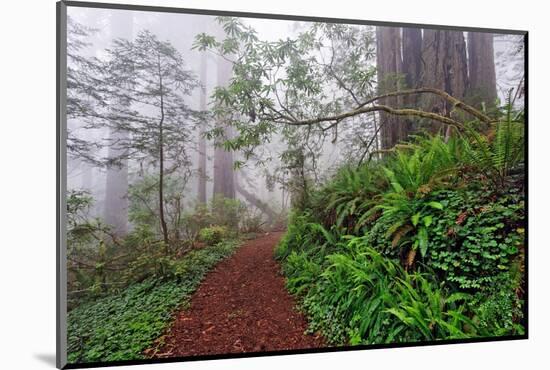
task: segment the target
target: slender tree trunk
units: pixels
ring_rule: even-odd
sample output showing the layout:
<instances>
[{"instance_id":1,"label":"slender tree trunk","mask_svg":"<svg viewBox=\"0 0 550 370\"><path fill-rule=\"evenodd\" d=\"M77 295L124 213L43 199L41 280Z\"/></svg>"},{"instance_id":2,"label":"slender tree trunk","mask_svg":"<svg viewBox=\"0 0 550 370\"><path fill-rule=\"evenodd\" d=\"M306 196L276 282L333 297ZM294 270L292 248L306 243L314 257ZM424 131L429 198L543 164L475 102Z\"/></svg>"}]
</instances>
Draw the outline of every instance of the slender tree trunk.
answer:
<instances>
[{"instance_id":1,"label":"slender tree trunk","mask_svg":"<svg viewBox=\"0 0 550 370\"><path fill-rule=\"evenodd\" d=\"M159 55L158 67L159 75L160 103L161 118L159 124L159 193L158 191L159 199L159 215L162 233L163 235L163 240L165 244L165 253L168 254L169 250L169 244L168 231L164 211L164 193L163 189L164 185L164 139L163 135L164 113L164 105L163 86L161 68L160 59Z\"/></svg>"},{"instance_id":2,"label":"slender tree trunk","mask_svg":"<svg viewBox=\"0 0 550 370\"><path fill-rule=\"evenodd\" d=\"M473 106L480 108L483 102L487 108L494 108L497 97L496 80L495 63L493 41L493 34L489 33L475 32L468 32L468 67L470 82L470 86L469 97Z\"/></svg>"},{"instance_id":3,"label":"slender tree trunk","mask_svg":"<svg viewBox=\"0 0 550 370\"><path fill-rule=\"evenodd\" d=\"M401 79L403 70L400 29L395 27L376 27L377 51L377 65L378 87L379 94L381 94L401 89ZM401 140L407 139L408 131L405 121L401 118L381 112L380 115L380 121L381 145L383 149L391 148ZM380 103L386 105L394 107L399 107L402 103L402 97L392 97L383 99Z\"/></svg>"},{"instance_id":4,"label":"slender tree trunk","mask_svg":"<svg viewBox=\"0 0 550 370\"><path fill-rule=\"evenodd\" d=\"M283 173L283 185L281 188L281 208L283 212L284 212L286 208L285 199L286 194L285 193L285 176Z\"/></svg>"}]
</instances>

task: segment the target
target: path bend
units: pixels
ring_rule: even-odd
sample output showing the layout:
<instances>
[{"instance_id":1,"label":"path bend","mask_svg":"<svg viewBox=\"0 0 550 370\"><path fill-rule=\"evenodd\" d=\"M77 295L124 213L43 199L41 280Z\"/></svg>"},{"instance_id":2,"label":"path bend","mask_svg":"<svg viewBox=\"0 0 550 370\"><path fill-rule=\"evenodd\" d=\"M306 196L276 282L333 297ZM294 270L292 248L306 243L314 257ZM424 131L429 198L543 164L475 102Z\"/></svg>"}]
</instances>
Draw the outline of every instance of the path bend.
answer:
<instances>
[{"instance_id":1,"label":"path bend","mask_svg":"<svg viewBox=\"0 0 550 370\"><path fill-rule=\"evenodd\" d=\"M273 256L273 250L283 234L282 232L274 232L246 242L229 258L219 263L206 277L191 299L189 307L176 313L174 320L164 336L160 338L155 357L159 358L204 355L287 350L323 347L323 339L318 335L306 335L307 322L304 316L296 310L296 302L285 288L279 265Z\"/></svg>"}]
</instances>

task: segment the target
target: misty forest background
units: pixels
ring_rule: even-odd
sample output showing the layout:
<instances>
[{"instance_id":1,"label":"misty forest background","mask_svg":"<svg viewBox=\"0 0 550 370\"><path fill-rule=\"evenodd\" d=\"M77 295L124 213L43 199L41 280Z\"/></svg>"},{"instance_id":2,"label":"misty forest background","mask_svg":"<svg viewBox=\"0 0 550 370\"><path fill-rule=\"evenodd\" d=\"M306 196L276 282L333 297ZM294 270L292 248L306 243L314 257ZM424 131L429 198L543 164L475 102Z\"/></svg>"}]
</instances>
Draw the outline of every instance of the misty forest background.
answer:
<instances>
[{"instance_id":1,"label":"misty forest background","mask_svg":"<svg viewBox=\"0 0 550 370\"><path fill-rule=\"evenodd\" d=\"M232 255L243 241L273 231L286 232L274 251L290 292L309 321L308 333L320 333L328 345L387 343L524 334L524 43L521 35L236 18L114 10L69 8L67 59L67 186L68 330L69 362L124 360L155 356L153 345L170 324L174 310L186 304L208 271L219 261Z\"/></svg>"}]
</instances>

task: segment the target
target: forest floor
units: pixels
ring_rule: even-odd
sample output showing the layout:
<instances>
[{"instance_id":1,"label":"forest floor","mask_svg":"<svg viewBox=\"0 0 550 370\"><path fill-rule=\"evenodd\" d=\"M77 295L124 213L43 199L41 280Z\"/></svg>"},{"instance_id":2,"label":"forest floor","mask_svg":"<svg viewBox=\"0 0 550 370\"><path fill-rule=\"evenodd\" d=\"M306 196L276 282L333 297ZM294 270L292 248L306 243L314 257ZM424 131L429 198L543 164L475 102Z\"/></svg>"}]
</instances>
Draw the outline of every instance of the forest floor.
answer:
<instances>
[{"instance_id":1,"label":"forest floor","mask_svg":"<svg viewBox=\"0 0 550 370\"><path fill-rule=\"evenodd\" d=\"M300 349L321 347L325 344L321 336L303 334L307 327L307 322L304 316L296 310L296 303L285 288L284 279L280 272L280 266L273 256L273 251L283 233L279 232L272 232L244 243L232 257L220 263L207 276L191 299L189 306L176 312L174 320L165 334L157 340L153 356L158 358L235 353ZM153 350L148 351L150 356Z\"/></svg>"}]
</instances>

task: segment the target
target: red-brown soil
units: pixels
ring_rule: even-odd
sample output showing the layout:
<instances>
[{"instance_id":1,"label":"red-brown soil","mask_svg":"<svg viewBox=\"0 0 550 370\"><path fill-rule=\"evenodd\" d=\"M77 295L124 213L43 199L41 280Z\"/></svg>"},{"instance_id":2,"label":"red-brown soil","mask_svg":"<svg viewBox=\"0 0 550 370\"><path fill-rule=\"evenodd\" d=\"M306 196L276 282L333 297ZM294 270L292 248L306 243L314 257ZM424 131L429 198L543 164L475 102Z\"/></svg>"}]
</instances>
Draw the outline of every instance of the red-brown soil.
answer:
<instances>
[{"instance_id":1,"label":"red-brown soil","mask_svg":"<svg viewBox=\"0 0 550 370\"><path fill-rule=\"evenodd\" d=\"M284 287L284 279L280 274L280 267L273 257L273 250L281 236L282 232L274 232L246 242L232 257L220 263L207 276L191 299L189 307L176 313L174 321L164 336L157 341L157 347L153 356L158 358L267 351L313 348L325 345L319 335L304 335L307 325L304 316L296 311L296 303Z\"/></svg>"}]
</instances>

